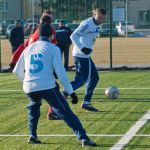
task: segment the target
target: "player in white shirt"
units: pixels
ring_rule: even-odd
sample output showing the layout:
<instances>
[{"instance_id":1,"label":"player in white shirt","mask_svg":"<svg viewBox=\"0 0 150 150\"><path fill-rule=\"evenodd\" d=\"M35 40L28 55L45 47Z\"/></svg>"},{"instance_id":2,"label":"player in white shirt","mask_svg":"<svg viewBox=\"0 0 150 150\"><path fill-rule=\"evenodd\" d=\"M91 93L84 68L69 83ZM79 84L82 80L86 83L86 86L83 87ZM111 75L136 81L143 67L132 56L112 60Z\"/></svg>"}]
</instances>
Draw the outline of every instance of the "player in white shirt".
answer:
<instances>
[{"instance_id":1,"label":"player in white shirt","mask_svg":"<svg viewBox=\"0 0 150 150\"><path fill-rule=\"evenodd\" d=\"M82 146L97 146L94 142L90 140L85 131L80 121L76 115L72 111L69 106L67 102L61 94L55 83L55 78L53 74L54 70L64 87L65 91L67 91L71 97L73 104L77 104L78 100L77 96L73 91L73 89L67 77L66 72L63 66L61 59L60 49L56 46L50 43L50 38L52 34L52 30L50 24L46 24L42 23L39 27L39 31L40 39L26 48L20 57L13 71L17 76L19 80L23 81L23 89L30 101L28 108L28 117L30 133L30 137L27 143L34 144L39 144L42 142L38 139L37 132L37 128L38 122L40 115L40 108L42 99L45 99L52 108L57 115L64 120L69 127L73 130L76 135L78 139L82 141Z\"/></svg>"},{"instance_id":2,"label":"player in white shirt","mask_svg":"<svg viewBox=\"0 0 150 150\"><path fill-rule=\"evenodd\" d=\"M93 10L93 17L87 19L82 22L81 23L77 29L72 33L71 37L70 37L74 45L73 50L73 54L75 62L76 68L76 73L75 80L71 82L74 91L75 90L79 88L83 85L86 84L86 90L84 100L82 106L82 108L86 110L91 111L97 112L98 110L91 105L91 100L93 93L94 90L99 80L98 71L97 73L96 67L90 56L93 50L93 45L96 39L99 29L99 25L104 21L106 13L106 10L102 8L98 8ZM67 96L67 94L68 93L64 92L64 95Z\"/></svg>"}]
</instances>

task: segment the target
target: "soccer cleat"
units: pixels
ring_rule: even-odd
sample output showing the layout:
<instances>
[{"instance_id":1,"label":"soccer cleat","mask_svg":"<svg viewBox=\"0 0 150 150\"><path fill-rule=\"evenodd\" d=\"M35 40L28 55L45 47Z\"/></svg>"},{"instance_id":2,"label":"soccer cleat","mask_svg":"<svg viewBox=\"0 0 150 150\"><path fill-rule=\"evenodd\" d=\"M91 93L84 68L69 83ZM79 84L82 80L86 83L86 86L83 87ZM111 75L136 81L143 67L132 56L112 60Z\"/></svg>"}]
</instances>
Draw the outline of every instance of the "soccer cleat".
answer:
<instances>
[{"instance_id":1,"label":"soccer cleat","mask_svg":"<svg viewBox=\"0 0 150 150\"><path fill-rule=\"evenodd\" d=\"M41 144L42 142L37 138L31 137L28 139L28 143L31 144Z\"/></svg>"},{"instance_id":2,"label":"soccer cleat","mask_svg":"<svg viewBox=\"0 0 150 150\"><path fill-rule=\"evenodd\" d=\"M90 140L82 140L82 147L89 146L93 147L96 146L96 143Z\"/></svg>"},{"instance_id":3,"label":"soccer cleat","mask_svg":"<svg viewBox=\"0 0 150 150\"><path fill-rule=\"evenodd\" d=\"M63 119L58 116L53 112L52 113L48 113L47 116L48 119L51 120L59 120Z\"/></svg>"},{"instance_id":4,"label":"soccer cleat","mask_svg":"<svg viewBox=\"0 0 150 150\"><path fill-rule=\"evenodd\" d=\"M83 102L82 106L82 110L83 109L94 112L98 112L99 110L94 107L90 104L84 104Z\"/></svg>"}]
</instances>

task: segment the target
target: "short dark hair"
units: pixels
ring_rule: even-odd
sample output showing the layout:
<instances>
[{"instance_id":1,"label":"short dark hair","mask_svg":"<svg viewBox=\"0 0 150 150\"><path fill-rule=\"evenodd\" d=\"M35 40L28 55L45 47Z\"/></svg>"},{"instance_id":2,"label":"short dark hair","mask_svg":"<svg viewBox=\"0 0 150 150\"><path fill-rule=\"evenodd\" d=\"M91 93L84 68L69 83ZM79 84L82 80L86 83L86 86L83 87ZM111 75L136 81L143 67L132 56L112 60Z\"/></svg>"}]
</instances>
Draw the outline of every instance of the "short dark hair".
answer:
<instances>
[{"instance_id":1,"label":"short dark hair","mask_svg":"<svg viewBox=\"0 0 150 150\"><path fill-rule=\"evenodd\" d=\"M20 20L16 20L15 23L16 27L19 23L22 25L22 21Z\"/></svg>"},{"instance_id":2,"label":"short dark hair","mask_svg":"<svg viewBox=\"0 0 150 150\"><path fill-rule=\"evenodd\" d=\"M41 23L39 26L39 36L41 36L49 38L52 34L52 29L50 24L46 23Z\"/></svg>"},{"instance_id":3,"label":"short dark hair","mask_svg":"<svg viewBox=\"0 0 150 150\"><path fill-rule=\"evenodd\" d=\"M42 24L43 23L46 23L51 24L51 17L46 15L44 16L42 16L40 20Z\"/></svg>"},{"instance_id":4,"label":"short dark hair","mask_svg":"<svg viewBox=\"0 0 150 150\"><path fill-rule=\"evenodd\" d=\"M65 25L65 21L64 20L60 20L59 24L60 23Z\"/></svg>"},{"instance_id":5,"label":"short dark hair","mask_svg":"<svg viewBox=\"0 0 150 150\"><path fill-rule=\"evenodd\" d=\"M52 11L48 10L46 10L42 13L45 14L46 13L50 15L52 14Z\"/></svg>"},{"instance_id":6,"label":"short dark hair","mask_svg":"<svg viewBox=\"0 0 150 150\"><path fill-rule=\"evenodd\" d=\"M99 12L103 14L104 15L108 14L107 13L106 9L104 8L97 8L93 9L93 14L96 14L94 13Z\"/></svg>"}]
</instances>

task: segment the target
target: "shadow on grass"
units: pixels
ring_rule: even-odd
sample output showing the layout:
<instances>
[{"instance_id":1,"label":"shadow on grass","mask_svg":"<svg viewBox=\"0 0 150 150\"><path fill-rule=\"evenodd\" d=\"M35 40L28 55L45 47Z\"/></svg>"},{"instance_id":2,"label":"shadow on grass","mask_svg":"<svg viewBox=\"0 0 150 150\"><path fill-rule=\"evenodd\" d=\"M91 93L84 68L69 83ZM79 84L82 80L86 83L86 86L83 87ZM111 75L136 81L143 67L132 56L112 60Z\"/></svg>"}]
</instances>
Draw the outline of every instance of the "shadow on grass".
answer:
<instances>
[{"instance_id":1,"label":"shadow on grass","mask_svg":"<svg viewBox=\"0 0 150 150\"><path fill-rule=\"evenodd\" d=\"M82 147L82 144L80 143L76 144L78 143L63 142L55 142L57 143L51 142L43 142L39 145L43 144L44 145L55 145L59 146L57 145L63 146L61 145L65 146L66 144L66 148L68 146L76 146L77 145ZM114 145L112 144L97 144L97 145L92 148L99 148L97 147L101 148L100 147L102 148L103 147L111 147ZM85 146L86 148L90 147L88 148L92 147L91 148L93 147L89 146Z\"/></svg>"},{"instance_id":2,"label":"shadow on grass","mask_svg":"<svg viewBox=\"0 0 150 150\"><path fill-rule=\"evenodd\" d=\"M136 112L138 111L133 112L125 111L113 111L109 110L107 111L101 111L101 113L110 114L108 113L115 114L126 114L124 113L133 114L144 114L145 112L146 111Z\"/></svg>"},{"instance_id":3,"label":"shadow on grass","mask_svg":"<svg viewBox=\"0 0 150 150\"><path fill-rule=\"evenodd\" d=\"M61 145L67 145L68 146L75 145L75 143L62 142L43 142L39 145L50 145L48 144L52 145L50 144L54 145L58 145L56 146Z\"/></svg>"},{"instance_id":4,"label":"shadow on grass","mask_svg":"<svg viewBox=\"0 0 150 150\"><path fill-rule=\"evenodd\" d=\"M129 97L122 96L124 97L120 96L118 99L112 100L108 99L107 97L103 97L99 96L100 97L95 97L95 95L93 95L92 100L94 100L94 103L96 99L96 102L150 102L150 96L149 98L139 97L135 94L135 97L130 97L127 95ZM78 97L79 101L83 101L84 100L84 96L82 97ZM70 101L70 98L69 99Z\"/></svg>"},{"instance_id":5,"label":"shadow on grass","mask_svg":"<svg viewBox=\"0 0 150 150\"><path fill-rule=\"evenodd\" d=\"M149 148L147 149L150 149L150 144L148 145L141 145L137 144L129 145L129 144L124 147L128 148L132 148L131 149L136 148L140 149L139 148L145 149Z\"/></svg>"},{"instance_id":6,"label":"shadow on grass","mask_svg":"<svg viewBox=\"0 0 150 150\"><path fill-rule=\"evenodd\" d=\"M93 115L96 114L94 115L99 114L120 114L118 115L128 113L129 114L133 114L131 115L136 114L134 115L139 114L144 114L147 112L143 111L138 112L136 111L132 112L126 111L110 111L112 110L105 111L101 111L101 110L98 112L88 112L88 116L89 114ZM78 110L78 114L85 114L85 111L80 112L82 111L79 112Z\"/></svg>"},{"instance_id":7,"label":"shadow on grass","mask_svg":"<svg viewBox=\"0 0 150 150\"><path fill-rule=\"evenodd\" d=\"M107 98L99 98L101 99L96 102L150 102L150 98L132 98L126 97L122 98L122 97L115 100L110 100ZM94 99L99 99L97 98L91 98Z\"/></svg>"}]
</instances>

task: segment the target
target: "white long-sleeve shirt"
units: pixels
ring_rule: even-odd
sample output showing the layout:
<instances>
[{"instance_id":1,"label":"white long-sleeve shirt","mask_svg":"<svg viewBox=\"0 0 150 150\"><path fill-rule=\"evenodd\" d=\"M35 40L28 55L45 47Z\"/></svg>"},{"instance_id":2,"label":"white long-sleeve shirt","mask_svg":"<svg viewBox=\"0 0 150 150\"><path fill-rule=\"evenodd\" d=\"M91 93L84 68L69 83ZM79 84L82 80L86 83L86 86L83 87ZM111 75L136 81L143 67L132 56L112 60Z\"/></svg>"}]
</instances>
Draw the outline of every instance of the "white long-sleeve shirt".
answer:
<instances>
[{"instance_id":1,"label":"white long-sleeve shirt","mask_svg":"<svg viewBox=\"0 0 150 150\"><path fill-rule=\"evenodd\" d=\"M67 75L62 63L60 51L60 49L56 46L47 41L45 41L39 40L28 47L26 48L20 57L13 71L17 76L19 80L23 81L23 89L25 93L29 93L31 92L49 89L53 88L56 86L55 82L55 78L53 74L54 70L64 87L65 91L71 94L73 91L72 87L67 77Z\"/></svg>"},{"instance_id":2,"label":"white long-sleeve shirt","mask_svg":"<svg viewBox=\"0 0 150 150\"><path fill-rule=\"evenodd\" d=\"M95 24L94 19L93 17L87 19L82 22L81 23L77 29L72 33L71 37L70 37L73 43L74 43L73 52L73 56L82 57L82 58L86 58L90 57L90 53L89 55L86 55L80 50L84 47L92 49L96 39L97 34L98 36L99 26Z\"/></svg>"}]
</instances>

